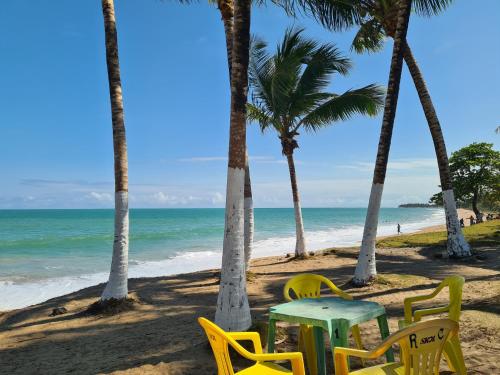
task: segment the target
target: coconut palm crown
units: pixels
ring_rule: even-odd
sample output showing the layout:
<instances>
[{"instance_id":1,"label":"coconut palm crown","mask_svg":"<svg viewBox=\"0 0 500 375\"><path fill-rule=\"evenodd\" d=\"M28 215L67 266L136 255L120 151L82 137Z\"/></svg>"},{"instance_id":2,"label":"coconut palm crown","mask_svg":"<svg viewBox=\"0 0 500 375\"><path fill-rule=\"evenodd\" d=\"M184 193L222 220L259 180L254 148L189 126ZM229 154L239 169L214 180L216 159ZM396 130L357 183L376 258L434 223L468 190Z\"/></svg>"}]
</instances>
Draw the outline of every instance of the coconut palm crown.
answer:
<instances>
[{"instance_id":1,"label":"coconut palm crown","mask_svg":"<svg viewBox=\"0 0 500 375\"><path fill-rule=\"evenodd\" d=\"M348 120L353 114L376 115L383 104L384 92L379 86L371 84L359 89L354 89L338 94L325 91L330 83L329 78L334 74L347 75L351 67L351 61L342 55L332 44L319 45L316 41L302 37L303 29L288 29L282 43L278 47L275 55L271 56L266 52L267 44L261 40L255 38L252 45L249 74L253 102L248 104L248 119L259 123L262 131L269 129L276 130L281 141L284 155L292 152L298 145L296 139L299 129L314 132L335 122Z\"/></svg>"},{"instance_id":2,"label":"coconut palm crown","mask_svg":"<svg viewBox=\"0 0 500 375\"><path fill-rule=\"evenodd\" d=\"M352 46L355 51L359 53L368 52L375 52L381 50L384 45L386 37L394 38L396 27L398 7L398 0L361 0L355 5L358 10L359 16L359 29L353 41ZM426 17L438 14L446 9L452 2L452 0L413 0L413 11L418 15ZM334 27L333 21L323 23L330 28Z\"/></svg>"}]
</instances>

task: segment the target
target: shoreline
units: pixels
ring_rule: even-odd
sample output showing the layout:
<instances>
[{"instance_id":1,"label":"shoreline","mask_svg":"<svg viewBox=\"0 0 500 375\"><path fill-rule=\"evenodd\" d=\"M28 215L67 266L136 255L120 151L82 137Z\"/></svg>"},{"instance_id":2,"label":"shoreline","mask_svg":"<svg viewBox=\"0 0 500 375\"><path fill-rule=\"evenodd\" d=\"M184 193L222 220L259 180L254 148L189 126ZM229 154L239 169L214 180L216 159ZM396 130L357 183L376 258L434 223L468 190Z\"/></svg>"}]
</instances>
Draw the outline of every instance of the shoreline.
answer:
<instances>
[{"instance_id":1,"label":"shoreline","mask_svg":"<svg viewBox=\"0 0 500 375\"><path fill-rule=\"evenodd\" d=\"M101 272L74 276L63 276L21 283L10 281L0 281L5 301L16 301L0 306L0 313L25 308L87 288L106 283L108 276L108 272ZM219 268L221 252L211 251L206 252L190 252L182 253L172 258L156 261L137 262L131 261L129 265L129 279L134 279L148 277L160 277L186 274ZM256 244L262 245L260 251L257 245L254 249L254 260L272 256L284 256L292 250L284 250L270 251L265 249L294 246L294 237L277 237L256 241ZM330 247L341 248L359 247L361 236L357 242L335 244L335 240L330 239L332 235L324 231L317 233L322 233L327 240L317 241L310 247L310 251L319 252ZM402 222L403 234L422 233L446 229L444 224L426 226L407 232L403 231L406 225ZM472 211L471 210L458 209L459 217L469 217ZM377 240L398 235L394 233L377 236ZM383 232L387 233L390 227L382 223ZM185 270L187 264L191 266ZM358 228L361 232L363 228Z\"/></svg>"}]
</instances>

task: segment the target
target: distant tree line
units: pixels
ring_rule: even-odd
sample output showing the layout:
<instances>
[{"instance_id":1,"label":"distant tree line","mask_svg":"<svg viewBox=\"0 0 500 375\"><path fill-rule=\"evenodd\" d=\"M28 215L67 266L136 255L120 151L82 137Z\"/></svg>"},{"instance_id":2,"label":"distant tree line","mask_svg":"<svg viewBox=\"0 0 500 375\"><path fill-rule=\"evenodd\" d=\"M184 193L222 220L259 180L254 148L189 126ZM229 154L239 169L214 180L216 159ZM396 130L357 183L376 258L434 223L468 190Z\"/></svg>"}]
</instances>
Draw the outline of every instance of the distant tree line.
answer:
<instances>
[{"instance_id":1,"label":"distant tree line","mask_svg":"<svg viewBox=\"0 0 500 375\"><path fill-rule=\"evenodd\" d=\"M407 203L405 204L401 204L397 207L402 208L434 208L439 206L437 204L425 203Z\"/></svg>"},{"instance_id":2,"label":"distant tree line","mask_svg":"<svg viewBox=\"0 0 500 375\"><path fill-rule=\"evenodd\" d=\"M481 210L500 212L500 151L493 150L493 144L489 143L474 143L452 153L449 162L457 204L457 206L464 208L471 208L474 212L477 218L481 220ZM442 192L432 195L429 202L431 204L442 206L443 202Z\"/></svg>"}]
</instances>

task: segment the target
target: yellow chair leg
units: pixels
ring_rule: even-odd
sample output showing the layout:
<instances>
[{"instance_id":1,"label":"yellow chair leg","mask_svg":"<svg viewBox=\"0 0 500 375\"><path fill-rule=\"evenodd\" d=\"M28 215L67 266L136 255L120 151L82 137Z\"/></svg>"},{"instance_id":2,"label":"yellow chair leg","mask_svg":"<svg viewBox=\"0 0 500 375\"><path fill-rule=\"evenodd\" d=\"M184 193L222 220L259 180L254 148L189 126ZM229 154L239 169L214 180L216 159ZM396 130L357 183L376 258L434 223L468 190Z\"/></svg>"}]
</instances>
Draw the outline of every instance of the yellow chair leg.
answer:
<instances>
[{"instance_id":1,"label":"yellow chair leg","mask_svg":"<svg viewBox=\"0 0 500 375\"><path fill-rule=\"evenodd\" d=\"M356 344L356 347L361 350L363 350L364 349L362 344L360 330L358 325L356 325L352 327L352 334ZM361 360L363 367L365 366L365 362L364 359L361 359Z\"/></svg>"},{"instance_id":2,"label":"yellow chair leg","mask_svg":"<svg viewBox=\"0 0 500 375\"><path fill-rule=\"evenodd\" d=\"M461 348L459 338L457 337L451 337L444 347L444 353L449 367L451 371L456 373L458 375L465 375L467 373Z\"/></svg>"},{"instance_id":3,"label":"yellow chair leg","mask_svg":"<svg viewBox=\"0 0 500 375\"><path fill-rule=\"evenodd\" d=\"M317 356L316 352L314 335L314 331L312 326L305 325L301 325L299 335L299 351L305 352L306 361L309 372L310 375L318 375L317 362Z\"/></svg>"}]
</instances>

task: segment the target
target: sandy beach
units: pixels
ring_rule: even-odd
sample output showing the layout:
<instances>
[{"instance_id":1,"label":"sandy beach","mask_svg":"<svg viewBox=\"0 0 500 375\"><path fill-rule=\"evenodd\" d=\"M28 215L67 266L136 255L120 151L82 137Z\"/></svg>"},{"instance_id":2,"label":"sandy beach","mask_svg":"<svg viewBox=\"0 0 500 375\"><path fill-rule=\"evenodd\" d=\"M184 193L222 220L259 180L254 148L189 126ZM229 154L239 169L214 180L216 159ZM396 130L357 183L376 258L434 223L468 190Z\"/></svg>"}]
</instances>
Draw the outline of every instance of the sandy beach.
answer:
<instances>
[{"instance_id":1,"label":"sandy beach","mask_svg":"<svg viewBox=\"0 0 500 375\"><path fill-rule=\"evenodd\" d=\"M31 307L2 313L0 317L0 367L2 373L19 374L194 374L215 374L214 362L204 334L195 321L198 316L213 318L218 290L217 269L165 277L130 279L130 296L138 301L133 310L114 316L89 316L84 314L85 309L101 295L103 284L59 297ZM438 250L431 248L378 249L379 282L369 287L352 290L347 284L353 273L356 262L357 248L342 248L320 252L306 260L296 261L284 256L277 256L255 259L252 263L252 276L247 286L254 321L260 328L266 324L268 307L283 302L282 289L286 280L300 272L313 272L325 275L356 298L379 302L387 308L391 332L397 331L397 322L403 315L403 298L411 295L424 294L432 290L440 280L449 275L458 274L466 278L463 299L463 314L461 320L461 339L467 366L471 374L500 374L498 337L500 333L500 260L497 247L482 247L475 250L483 256L467 262L434 258ZM380 341L375 321L361 325L362 334L367 348L373 347ZM295 350L297 331L295 327L282 327L289 333L278 346L278 350ZM48 316L55 307L66 307L68 313L54 317ZM447 296L439 295L439 302L444 304ZM462 210L461 215L471 214Z\"/></svg>"}]
</instances>

